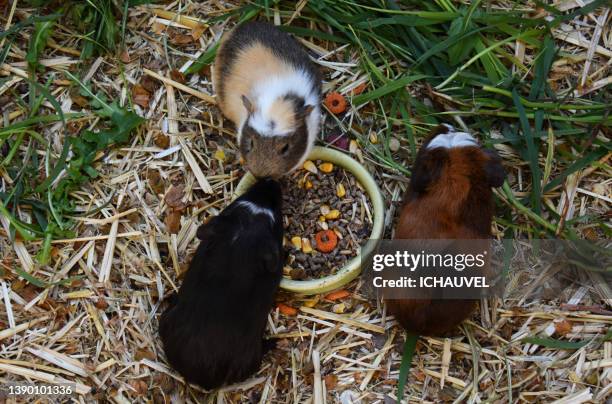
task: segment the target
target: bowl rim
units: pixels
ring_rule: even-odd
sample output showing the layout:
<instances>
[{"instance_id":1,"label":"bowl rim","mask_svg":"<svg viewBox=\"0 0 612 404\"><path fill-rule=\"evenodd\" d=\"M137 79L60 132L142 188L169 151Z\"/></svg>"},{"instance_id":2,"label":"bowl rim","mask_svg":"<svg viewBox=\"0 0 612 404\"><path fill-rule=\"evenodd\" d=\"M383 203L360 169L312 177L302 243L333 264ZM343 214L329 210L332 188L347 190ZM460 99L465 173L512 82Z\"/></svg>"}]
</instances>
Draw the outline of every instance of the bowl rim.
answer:
<instances>
[{"instance_id":1,"label":"bowl rim","mask_svg":"<svg viewBox=\"0 0 612 404\"><path fill-rule=\"evenodd\" d=\"M315 145L308 156L308 160L323 160L340 166L354 175L367 193L372 205L372 211L373 223L371 232L367 242L361 247L361 252L351 259L334 274L319 278L308 280L291 280L283 277L280 284L280 288L296 293L310 295L324 293L341 287L353 280L360 274L362 257L367 258L373 253L382 235L385 219L383 198L379 188L372 176L363 165L346 154L336 150ZM255 181L255 177L248 171L239 182L235 189L232 200L243 194Z\"/></svg>"}]
</instances>

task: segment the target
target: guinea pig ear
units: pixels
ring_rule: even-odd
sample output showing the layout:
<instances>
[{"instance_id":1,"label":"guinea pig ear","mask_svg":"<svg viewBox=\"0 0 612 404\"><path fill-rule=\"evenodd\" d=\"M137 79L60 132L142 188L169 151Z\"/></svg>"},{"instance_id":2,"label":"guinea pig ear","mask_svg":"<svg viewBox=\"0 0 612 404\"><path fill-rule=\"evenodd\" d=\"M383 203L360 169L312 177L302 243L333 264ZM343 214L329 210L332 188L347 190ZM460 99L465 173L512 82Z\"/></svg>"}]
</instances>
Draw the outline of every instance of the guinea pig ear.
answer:
<instances>
[{"instance_id":1,"label":"guinea pig ear","mask_svg":"<svg viewBox=\"0 0 612 404\"><path fill-rule=\"evenodd\" d=\"M252 104L248 98L244 95L241 96L241 97L243 104L247 111L249 115L253 113L254 109Z\"/></svg>"},{"instance_id":2,"label":"guinea pig ear","mask_svg":"<svg viewBox=\"0 0 612 404\"><path fill-rule=\"evenodd\" d=\"M502 164L502 160L496 152L488 149L484 149L484 153L490 158L486 162L484 168L487 180L490 186L495 188L502 186L505 180L506 176L506 172Z\"/></svg>"},{"instance_id":3,"label":"guinea pig ear","mask_svg":"<svg viewBox=\"0 0 612 404\"><path fill-rule=\"evenodd\" d=\"M448 154L445 148L437 148L432 150L428 150L423 153L419 153L413 167L410 186L412 190L418 193L424 193L430 185L432 183L438 180L447 161Z\"/></svg>"},{"instance_id":4,"label":"guinea pig ear","mask_svg":"<svg viewBox=\"0 0 612 404\"><path fill-rule=\"evenodd\" d=\"M208 240L214 236L216 232L216 223L220 220L218 216L213 216L204 223L198 227L196 235L199 240Z\"/></svg>"}]
</instances>

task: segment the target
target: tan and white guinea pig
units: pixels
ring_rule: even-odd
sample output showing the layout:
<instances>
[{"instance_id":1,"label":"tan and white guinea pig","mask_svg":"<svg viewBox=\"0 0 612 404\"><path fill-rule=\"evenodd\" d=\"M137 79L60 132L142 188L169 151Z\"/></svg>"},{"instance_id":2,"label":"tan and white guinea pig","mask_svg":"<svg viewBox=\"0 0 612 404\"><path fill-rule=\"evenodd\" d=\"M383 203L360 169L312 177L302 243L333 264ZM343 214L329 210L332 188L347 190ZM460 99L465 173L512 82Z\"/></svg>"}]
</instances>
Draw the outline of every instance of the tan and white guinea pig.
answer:
<instances>
[{"instance_id":1,"label":"tan and white guinea pig","mask_svg":"<svg viewBox=\"0 0 612 404\"><path fill-rule=\"evenodd\" d=\"M412 171L412 177L395 231L395 239L450 239L465 240L474 239L481 240L491 238L491 225L494 209L492 187L499 187L503 184L506 174L499 157L494 151L482 148L474 137L467 133L457 132L451 125L441 125L435 128L418 153ZM451 330L472 314L478 300L437 300L433 299L416 299L386 300L389 310L407 331L420 335L441 335Z\"/></svg>"},{"instance_id":2,"label":"tan and white guinea pig","mask_svg":"<svg viewBox=\"0 0 612 404\"><path fill-rule=\"evenodd\" d=\"M236 125L239 147L247 169L257 177L281 177L301 165L311 150L318 132L320 123L321 74L302 47L293 37L270 24L262 22L247 22L235 28L223 36L217 54L213 70L213 83L221 112Z\"/></svg>"}]
</instances>

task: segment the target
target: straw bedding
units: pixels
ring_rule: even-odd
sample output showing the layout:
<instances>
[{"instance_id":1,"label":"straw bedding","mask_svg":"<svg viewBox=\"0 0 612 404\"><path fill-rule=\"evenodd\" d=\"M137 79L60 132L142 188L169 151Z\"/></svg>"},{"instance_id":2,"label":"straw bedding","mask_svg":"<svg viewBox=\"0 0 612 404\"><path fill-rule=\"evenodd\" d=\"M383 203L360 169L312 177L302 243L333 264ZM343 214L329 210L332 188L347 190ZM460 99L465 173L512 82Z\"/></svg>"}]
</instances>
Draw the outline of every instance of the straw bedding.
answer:
<instances>
[{"instance_id":1,"label":"straw bedding","mask_svg":"<svg viewBox=\"0 0 612 404\"><path fill-rule=\"evenodd\" d=\"M209 393L188 385L165 362L157 332L157 320L163 307L162 298L176 290L197 244L197 225L226 206L243 171L232 128L215 107L209 70L183 79L182 72L233 24L232 20L209 26L198 23L198 17L220 15L235 6L217 1L193 3L178 15L179 3L130 9L124 66L120 70L111 57L100 57L84 70L91 83L125 105L136 84L146 88L133 108L147 120L126 144L111 149L99 159L99 177L75 193L80 212L99 207L98 214L76 218L75 237L53 241L50 265L40 266L34 261L41 242L9 241L7 220L0 216L0 385L10 381L77 383L73 401L158 402L390 403L395 400L404 335L381 305L363 295L359 279L346 286L343 293L321 296L298 296L281 292L277 299L285 305L269 314L268 336L277 340L277 349L266 356L259 372L246 382ZM514 298L485 300L476 314L448 338L420 338L407 385L409 402L511 402L604 403L612 397L612 341L603 339L612 324L612 298L606 284L594 289L585 278L572 284L563 295L539 299L521 298L525 285L543 281L537 272L511 285ZM610 212L608 154L599 164L565 180L563 190L552 191L544 198L570 220L572 212ZM607 10L599 10L569 23L557 38L566 53L587 53L591 73L610 64L610 24L604 24L599 41L589 41L600 17L609 22ZM375 175L387 203L386 235L391 236L393 221L408 179L382 165L361 145L354 143L347 150ZM342 63L325 44L303 41L318 56L325 73L326 89L343 88L346 95L363 81L357 60ZM44 58L51 69L65 70L78 60L69 35ZM521 196L520 170L526 163L508 146L498 149L512 173L510 184L517 196ZM16 46L0 71L16 85L24 80L23 53ZM521 338L542 333L564 341L589 341L577 350L538 346ZM65 80L55 80L50 90L68 111L78 109ZM342 127L361 114L352 108L340 123L326 112L325 127ZM43 134L53 145L61 144L62 131L49 124ZM497 194L502 205L513 207L515 220L526 225L525 215L501 193ZM42 287L27 282L14 270L18 267L43 282ZM17 104L3 113L8 121L19 117ZM597 79L588 91L598 91L610 77ZM516 48L528 67L535 56ZM579 77L583 72L560 68L556 73ZM386 124L382 121L371 124L374 133ZM582 2L563 2L570 9ZM410 166L409 154L401 163ZM84 125L96 125L87 118ZM176 45L185 40L187 47Z\"/></svg>"}]
</instances>

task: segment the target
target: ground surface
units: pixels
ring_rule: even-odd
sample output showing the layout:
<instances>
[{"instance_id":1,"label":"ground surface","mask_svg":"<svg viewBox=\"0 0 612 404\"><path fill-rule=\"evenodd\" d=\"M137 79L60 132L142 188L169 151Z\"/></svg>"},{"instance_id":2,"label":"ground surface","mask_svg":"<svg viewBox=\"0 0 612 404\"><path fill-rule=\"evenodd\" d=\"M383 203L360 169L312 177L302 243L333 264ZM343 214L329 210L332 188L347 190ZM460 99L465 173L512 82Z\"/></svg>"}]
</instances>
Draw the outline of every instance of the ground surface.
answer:
<instances>
[{"instance_id":1,"label":"ground surface","mask_svg":"<svg viewBox=\"0 0 612 404\"><path fill-rule=\"evenodd\" d=\"M123 36L126 46L80 62L83 41L74 25L63 20L54 27L46 44L35 39L31 25L0 39L7 52L0 70L0 107L3 113L2 146L0 234L0 382L31 380L36 383L66 380L78 384L77 401L152 402L394 402L405 335L379 304L365 296L358 280L346 285L344 298L279 294L278 301L298 310L277 310L269 316L269 335L278 340L278 348L266 357L259 373L245 383L208 394L186 384L166 364L157 333L157 319L163 307L160 298L175 290L197 244L195 236L197 225L226 206L242 173L232 127L215 109L208 67L195 74L185 74L195 58L206 54L224 31L234 25L239 15L222 19L238 5L219 1L179 2L130 8ZM509 171L508 186L497 192L496 236L608 238L610 213L609 116L600 106L581 114L581 107L608 104L612 47L609 10L601 7L571 17L550 29L549 44L540 36L518 39L511 32L522 20L507 20L506 33L483 31L481 42L462 56L460 48L454 51L461 64L449 65L449 72L487 70L487 80L498 78L501 84L486 89L471 82L473 76L458 75L465 81L433 88L426 77L400 83L401 94L390 100L392 79L414 61L380 60L378 54L332 40L350 36L308 16L324 2L302 1L267 10L255 8L241 14L312 29L329 35L302 39L325 73L325 91L336 90L348 95L364 82L366 98L354 99L347 113L336 117L326 110L321 145L340 135L354 141L346 150L373 172L387 202L386 236L392 235L393 221L407 183L413 149L436 122L450 122L495 145ZM526 292L544 280L536 274L514 279L508 298L485 301L474 316L448 338L422 338L418 343L404 399L410 402L604 402L612 397L612 296L606 282L592 283L600 275L587 270L559 295L534 298ZM110 127L117 133L130 129L128 114L110 121L102 104L113 101L147 119L124 140L90 147L97 177L79 183L69 166L41 188L28 194L26 190L50 177L67 136ZM46 205L49 197L75 204L73 213L46 211L49 222L59 221L75 231L61 236L59 230L38 233L30 240L9 225L9 216L30 224L39 220L33 198ZM475 11L460 2L439 2L431 6L445 15L383 14L424 29L418 18L434 18L426 39L443 44L451 19ZM554 15L530 3L495 2L477 7L474 19L482 25L487 13L517 13L529 21ZM9 29L37 12L25 2L0 1L1 25ZM589 1L561 1L554 5L567 16ZM56 116L60 105L69 123L32 121L32 116ZM26 56L36 54L38 87L31 84ZM516 79L523 101L513 104L506 76ZM531 87L544 76L548 91L527 99ZM74 181L65 198L54 192L65 177ZM538 150L511 136L527 137L532 124ZM552 337L547 346L527 342L526 336ZM21 203L9 203L13 189L21 193ZM424 2L416 2L406 10L425 10ZM539 61L549 57L551 62L542 73ZM546 104L538 125L538 101ZM540 178L545 188L533 187L532 178ZM372 88L383 88L386 98L377 97ZM20 167L32 168L27 182ZM31 48L36 42L44 44L40 53ZM478 53L485 62L471 62Z\"/></svg>"}]
</instances>

